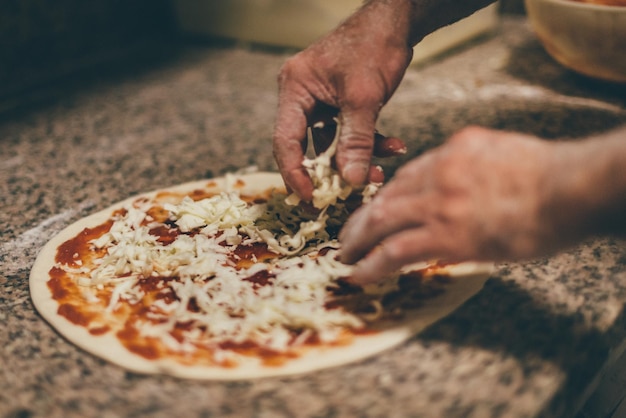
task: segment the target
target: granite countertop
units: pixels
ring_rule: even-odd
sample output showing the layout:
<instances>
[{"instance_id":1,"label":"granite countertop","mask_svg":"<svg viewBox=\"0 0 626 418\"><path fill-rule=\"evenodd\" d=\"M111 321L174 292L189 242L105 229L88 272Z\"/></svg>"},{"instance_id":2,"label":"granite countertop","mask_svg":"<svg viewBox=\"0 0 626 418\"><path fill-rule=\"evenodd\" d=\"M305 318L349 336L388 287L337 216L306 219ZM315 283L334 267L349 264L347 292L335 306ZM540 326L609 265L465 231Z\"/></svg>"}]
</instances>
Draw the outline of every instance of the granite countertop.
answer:
<instances>
[{"instance_id":1,"label":"granite countertop","mask_svg":"<svg viewBox=\"0 0 626 418\"><path fill-rule=\"evenodd\" d=\"M594 240L550 258L524 263L500 263L483 290L452 314L404 344L363 362L300 376L237 382L201 382L132 374L89 355L60 337L34 310L28 291L29 270L40 247L61 229L79 218L136 193L215 175L254 164L263 170L275 170L270 141L276 101L275 75L287 55L281 52L195 45L182 47L154 64L113 76L93 77L82 89L59 90L58 94L5 115L0 124L0 417L87 416L273 416L333 417L340 416L397 417L572 417L594 386L595 379L622 350L626 335L626 244L612 239ZM582 78L560 67L545 54L522 20L508 18L494 35L427 64L412 68L381 117L380 130L404 138L410 148L406 160L445 140L452 132L469 123L533 133L551 139L580 137L626 123L626 89ZM389 174L403 161L385 162Z\"/></svg>"}]
</instances>

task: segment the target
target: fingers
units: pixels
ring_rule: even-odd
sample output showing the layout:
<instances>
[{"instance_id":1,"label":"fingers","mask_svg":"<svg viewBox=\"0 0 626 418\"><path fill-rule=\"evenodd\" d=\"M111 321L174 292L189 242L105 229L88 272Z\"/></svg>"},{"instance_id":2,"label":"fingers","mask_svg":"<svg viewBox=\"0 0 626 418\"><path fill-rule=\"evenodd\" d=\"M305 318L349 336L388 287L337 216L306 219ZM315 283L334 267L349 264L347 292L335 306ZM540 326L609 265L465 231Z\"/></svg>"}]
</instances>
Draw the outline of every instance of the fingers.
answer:
<instances>
[{"instance_id":1,"label":"fingers","mask_svg":"<svg viewBox=\"0 0 626 418\"><path fill-rule=\"evenodd\" d=\"M348 280L353 283L362 285L379 281L387 277L390 273L398 271L403 267L417 262L437 258L438 254L433 245L433 241L427 228L417 227L400 232L387 239L366 257L359 262L355 267L352 274Z\"/></svg>"},{"instance_id":2,"label":"fingers","mask_svg":"<svg viewBox=\"0 0 626 418\"><path fill-rule=\"evenodd\" d=\"M375 183L383 183L385 179L384 171L383 170L381 166L377 165L372 165L371 167L370 165L369 175L368 177L370 182Z\"/></svg>"},{"instance_id":3,"label":"fingers","mask_svg":"<svg viewBox=\"0 0 626 418\"><path fill-rule=\"evenodd\" d=\"M313 143L316 154L320 154L328 149L332 143L335 135L336 125L326 125L318 127L313 127L311 131L314 139ZM368 176L368 181L374 183L384 183L385 177L382 167L378 165L370 165ZM397 148L397 141L392 146L392 148ZM396 151L388 151L392 153Z\"/></svg>"},{"instance_id":4,"label":"fingers","mask_svg":"<svg viewBox=\"0 0 626 418\"><path fill-rule=\"evenodd\" d=\"M319 119L319 122L314 122L311 128L311 132L313 139L313 144L316 154L320 154L328 149L335 138L337 125L334 120L327 118L325 120ZM407 153L407 147L401 139L394 137L387 137L376 131L374 135L374 145L373 152L374 156L382 158L402 155ZM376 183L384 183L385 177L382 167L378 165L370 164L367 178L369 182ZM315 120L319 118L308 118Z\"/></svg>"},{"instance_id":5,"label":"fingers","mask_svg":"<svg viewBox=\"0 0 626 418\"><path fill-rule=\"evenodd\" d=\"M295 192L305 201L310 200L312 195L312 185L309 177L302 165L306 142L306 138L296 139L302 128L306 134L307 119L305 115L296 108L291 111L285 110L286 105L280 105L274 136L274 154L288 189ZM398 138L385 136L377 132L374 135L374 143L373 147L366 145L365 156L367 165L364 182L360 180L361 173L359 173L358 183L346 179L350 184L357 185L364 184L365 180L381 184L384 180L384 174L381 167L370 163L372 154L381 157L390 157L405 154L407 150L403 141ZM335 137L337 124L333 121L329 122L326 117L319 125L315 122L312 127L313 143L315 151L318 155L328 149ZM290 118L294 123L282 123L283 118ZM359 147L347 146L353 154ZM299 123L295 123L297 119L301 119ZM370 139L361 139L365 142Z\"/></svg>"},{"instance_id":6,"label":"fingers","mask_svg":"<svg viewBox=\"0 0 626 418\"><path fill-rule=\"evenodd\" d=\"M352 215L342 230L339 237L342 244L341 262L350 264L357 263L353 279L354 283L366 283L384 278L388 274L407 264L432 258L436 255L444 255L445 240L436 240L429 237L436 228L432 224L433 207L429 202L428 182L424 173L432 164L433 156L427 153L419 159L410 162L397 172L395 178L383 187L371 203L362 207Z\"/></svg>"},{"instance_id":7,"label":"fingers","mask_svg":"<svg viewBox=\"0 0 626 418\"><path fill-rule=\"evenodd\" d=\"M337 124L334 120L326 121L317 118L313 118L312 132L313 138L313 143L316 154L319 154L328 149L335 137ZM396 137L388 137L375 130L374 137L374 141L373 156L381 158L385 158L403 155L407 153L407 148L404 141Z\"/></svg>"},{"instance_id":8,"label":"fingers","mask_svg":"<svg viewBox=\"0 0 626 418\"><path fill-rule=\"evenodd\" d=\"M378 132L375 132L374 140L374 145L373 154L377 157L383 158L403 155L407 153L407 148L405 144L401 139L394 137L387 137L383 135Z\"/></svg>"},{"instance_id":9,"label":"fingers","mask_svg":"<svg viewBox=\"0 0 626 418\"><path fill-rule=\"evenodd\" d=\"M282 123L278 121L274 134L273 145L274 156L284 180L287 189L294 192L304 200L309 201L312 197L313 186L306 169L301 165L304 157L303 148L304 139L298 139L297 125L294 121L293 125ZM306 124L304 124L304 130L306 130Z\"/></svg>"},{"instance_id":10,"label":"fingers","mask_svg":"<svg viewBox=\"0 0 626 418\"><path fill-rule=\"evenodd\" d=\"M363 207L352 216L341 231L339 238L342 243L342 262L352 264L361 259L386 238L404 230L422 226L423 218L420 214L424 212L420 206L420 202L413 197L402 196L392 200L382 199L378 196L370 204Z\"/></svg>"},{"instance_id":11,"label":"fingers","mask_svg":"<svg viewBox=\"0 0 626 418\"><path fill-rule=\"evenodd\" d=\"M377 113L365 110L354 111L346 108L340 115L341 121L337 153L335 158L338 170L345 181L352 186L360 186L364 184L368 178L369 170L373 153L374 143L375 124Z\"/></svg>"},{"instance_id":12,"label":"fingers","mask_svg":"<svg viewBox=\"0 0 626 418\"><path fill-rule=\"evenodd\" d=\"M274 157L288 189L293 191L306 201L310 201L312 197L313 186L307 172L302 165L306 148L306 135L307 123L306 112L312 105L313 98L301 89L293 86L285 87L288 79L282 72L279 81L280 85L279 103L273 137L273 149Z\"/></svg>"}]
</instances>

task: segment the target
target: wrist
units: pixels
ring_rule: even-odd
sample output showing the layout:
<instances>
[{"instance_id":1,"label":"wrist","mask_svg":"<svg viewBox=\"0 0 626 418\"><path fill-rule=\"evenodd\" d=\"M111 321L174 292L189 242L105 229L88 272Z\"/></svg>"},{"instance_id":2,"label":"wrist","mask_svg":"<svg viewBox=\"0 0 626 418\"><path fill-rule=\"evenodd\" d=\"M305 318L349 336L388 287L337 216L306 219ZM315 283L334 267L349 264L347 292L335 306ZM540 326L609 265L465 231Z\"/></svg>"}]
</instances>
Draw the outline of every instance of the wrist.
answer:
<instances>
[{"instance_id":1,"label":"wrist","mask_svg":"<svg viewBox=\"0 0 626 418\"><path fill-rule=\"evenodd\" d=\"M594 233L613 235L626 236L626 128L618 131L613 131L587 143L587 163L590 167L590 198L588 202L590 209L590 220L595 229Z\"/></svg>"},{"instance_id":2,"label":"wrist","mask_svg":"<svg viewBox=\"0 0 626 418\"><path fill-rule=\"evenodd\" d=\"M419 20L417 16L417 0L366 0L361 8L352 17L359 17L362 15L368 16L371 21L368 26L375 28L380 26L381 30L377 36L382 35L390 39L399 46L406 48L411 48L424 37L416 32L416 27L415 22Z\"/></svg>"},{"instance_id":3,"label":"wrist","mask_svg":"<svg viewBox=\"0 0 626 418\"><path fill-rule=\"evenodd\" d=\"M551 186L547 188L551 221L559 234L566 238L571 235L571 239L581 239L595 235L611 235L622 236L626 235L626 148L623 144L626 139L626 130L609 132L597 138L582 141L557 143L552 145L556 148L553 171L555 173L549 182Z\"/></svg>"},{"instance_id":4,"label":"wrist","mask_svg":"<svg viewBox=\"0 0 626 418\"><path fill-rule=\"evenodd\" d=\"M401 23L400 27L404 30L405 39L407 44L412 47L421 41L427 35L442 27L453 23L494 2L496 0L466 0L462 1L454 0L370 0L365 2L363 8L375 7L376 8L381 7L387 10L390 10L397 15L396 23ZM393 24L392 28L399 28ZM402 26L406 26L405 30Z\"/></svg>"}]
</instances>

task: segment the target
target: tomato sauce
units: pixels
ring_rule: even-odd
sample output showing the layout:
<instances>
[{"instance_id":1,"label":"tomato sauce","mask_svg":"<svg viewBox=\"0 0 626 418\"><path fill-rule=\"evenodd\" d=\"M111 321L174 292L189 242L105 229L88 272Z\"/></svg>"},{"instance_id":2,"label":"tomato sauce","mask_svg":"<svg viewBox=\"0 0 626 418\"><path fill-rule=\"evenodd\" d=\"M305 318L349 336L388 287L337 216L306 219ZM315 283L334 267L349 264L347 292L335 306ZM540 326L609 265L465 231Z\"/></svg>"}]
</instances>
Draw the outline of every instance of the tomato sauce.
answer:
<instances>
[{"instance_id":1,"label":"tomato sauce","mask_svg":"<svg viewBox=\"0 0 626 418\"><path fill-rule=\"evenodd\" d=\"M230 256L231 261L235 264L238 269L242 269L251 267L254 264L278 257L278 255L270 250L265 243L255 243L248 245L238 245Z\"/></svg>"},{"instance_id":2,"label":"tomato sauce","mask_svg":"<svg viewBox=\"0 0 626 418\"><path fill-rule=\"evenodd\" d=\"M89 330L90 334L98 336L99 335L103 335L110 331L112 329L108 326L99 326L101 327L97 327L91 328Z\"/></svg>"},{"instance_id":3,"label":"tomato sauce","mask_svg":"<svg viewBox=\"0 0 626 418\"><path fill-rule=\"evenodd\" d=\"M159 225L149 230L150 235L156 236L158 242L164 245L168 245L174 242L179 235L180 235L180 231L177 229L173 229L166 225Z\"/></svg>"},{"instance_id":4,"label":"tomato sauce","mask_svg":"<svg viewBox=\"0 0 626 418\"><path fill-rule=\"evenodd\" d=\"M110 220L94 228L85 228L75 237L65 242L59 246L55 259L56 263L65 264L71 267L79 267L84 260L92 253L89 242L101 236L105 233L109 231L114 221Z\"/></svg>"},{"instance_id":5,"label":"tomato sauce","mask_svg":"<svg viewBox=\"0 0 626 418\"><path fill-rule=\"evenodd\" d=\"M47 283L47 285L50 290L52 294L53 299L60 301L66 298L69 294L69 292L64 285L63 277L67 274L61 269L57 267L53 267L49 272L50 279Z\"/></svg>"},{"instance_id":6,"label":"tomato sauce","mask_svg":"<svg viewBox=\"0 0 626 418\"><path fill-rule=\"evenodd\" d=\"M286 363L290 359L299 357L299 353L295 351L280 352L262 347L255 343L250 341L245 341L240 343L226 342L219 344L219 347L223 350L231 351L244 356L260 358L263 365L268 366L280 366Z\"/></svg>"},{"instance_id":7,"label":"tomato sauce","mask_svg":"<svg viewBox=\"0 0 626 418\"><path fill-rule=\"evenodd\" d=\"M159 341L153 338L141 337L136 329L131 322L127 322L124 328L116 333L117 337L124 346L130 351L147 359L154 360L161 357L161 351L157 348L161 345Z\"/></svg>"},{"instance_id":8,"label":"tomato sauce","mask_svg":"<svg viewBox=\"0 0 626 418\"><path fill-rule=\"evenodd\" d=\"M112 313L105 311L111 297L112 288L106 287L96 291L99 302L94 304L86 301L80 288L63 269L54 266L49 272L50 278L47 284L54 298L59 304L58 313L74 324L85 327L94 336L114 333L118 340L130 351L147 359L172 358L186 364L209 364L235 368L236 362L230 358L215 360L215 347L199 339L191 344L196 349L191 352L177 352L159 339L142 335L139 330L142 323L151 322L156 326L167 321L163 317L148 315L160 312L154 305L155 301L168 305L180 300L169 284L178 279L170 277L145 277L138 280L136 285L144 296L139 301L120 304ZM344 331L337 342L330 344L321 342L315 331L305 339L302 346L283 352L269 349L251 341L239 343L229 341L218 344L219 349L258 359L266 366L280 366L299 355L308 348L324 345L343 345L351 343L355 336L376 332L366 328ZM110 230L113 221L109 220L96 227L85 229L59 246L55 258L57 263L76 268L91 262L106 251L94 248L90 243ZM427 279L424 271L403 276L399 283L399 290L382 299L383 304L391 309L397 306L412 307L419 305L420 301L441 291L446 281L435 275ZM354 312L367 312L371 307L369 297L365 296L361 288L339 279L337 286L328 289L335 299L327 304L328 309L340 308L350 309ZM263 243L236 246L229 260L239 269L247 268L256 263L279 257ZM168 213L157 203L148 212L149 217L162 224L148 231L163 245L169 245L182 233L168 218ZM185 333L193 329L206 331L206 327L190 321L177 322L169 335L181 344L185 341ZM244 279L258 287L271 285L276 275L269 270L262 270ZM180 200L182 195L165 192L157 195L157 200L163 202ZM200 189L191 193L192 199L197 200L213 196L215 193ZM185 308L192 313L202 311L196 299L191 296ZM250 201L263 202L271 197L271 190L264 194L244 197ZM303 337L301 330L292 330L292 343ZM320 256L325 255L331 248L320 250ZM116 215L122 215L125 211L117 211Z\"/></svg>"},{"instance_id":9,"label":"tomato sauce","mask_svg":"<svg viewBox=\"0 0 626 418\"><path fill-rule=\"evenodd\" d=\"M66 303L62 303L59 307L57 311L58 314L64 317L74 324L82 326L87 327L94 316L85 312L79 308L72 304Z\"/></svg>"}]
</instances>

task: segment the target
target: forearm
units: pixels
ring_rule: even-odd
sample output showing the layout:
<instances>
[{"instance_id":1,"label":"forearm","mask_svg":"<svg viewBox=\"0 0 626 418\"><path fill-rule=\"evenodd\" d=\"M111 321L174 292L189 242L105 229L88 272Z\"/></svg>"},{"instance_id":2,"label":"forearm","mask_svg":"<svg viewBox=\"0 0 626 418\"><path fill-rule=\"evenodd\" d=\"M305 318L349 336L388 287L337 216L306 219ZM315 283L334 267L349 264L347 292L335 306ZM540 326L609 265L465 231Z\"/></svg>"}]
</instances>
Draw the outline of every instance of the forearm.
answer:
<instances>
[{"instance_id":1,"label":"forearm","mask_svg":"<svg viewBox=\"0 0 626 418\"><path fill-rule=\"evenodd\" d=\"M427 35L439 28L455 22L494 2L496 0L367 0L362 9L376 9L378 15L391 16L393 27L400 32L410 46L414 46Z\"/></svg>"},{"instance_id":2,"label":"forearm","mask_svg":"<svg viewBox=\"0 0 626 418\"><path fill-rule=\"evenodd\" d=\"M603 235L626 236L626 126L598 136L578 142L555 144L563 149L557 156L554 179L549 190L553 194L551 198L555 223L564 231L571 231L581 236L575 238L582 238L593 235Z\"/></svg>"}]
</instances>

